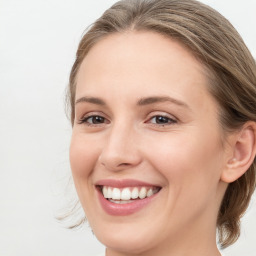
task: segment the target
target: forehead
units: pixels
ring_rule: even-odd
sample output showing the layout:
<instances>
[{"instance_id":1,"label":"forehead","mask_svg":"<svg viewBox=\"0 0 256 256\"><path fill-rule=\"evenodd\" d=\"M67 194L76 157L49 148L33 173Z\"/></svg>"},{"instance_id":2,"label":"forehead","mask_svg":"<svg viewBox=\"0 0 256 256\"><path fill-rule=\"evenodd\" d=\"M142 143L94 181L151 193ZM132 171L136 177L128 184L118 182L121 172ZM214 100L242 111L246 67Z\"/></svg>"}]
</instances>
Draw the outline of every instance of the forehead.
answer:
<instances>
[{"instance_id":1,"label":"forehead","mask_svg":"<svg viewBox=\"0 0 256 256\"><path fill-rule=\"evenodd\" d=\"M181 43L154 32L136 32L117 33L110 35L98 42L88 53L83 61L77 76L77 85L76 98L83 96L83 94L92 94L98 91L104 91L104 95L126 93L127 96L135 91L138 96L145 97L149 94L173 94L169 96L183 97L186 101L190 98L196 97L195 101L204 94L211 98L207 89L208 81L205 68Z\"/></svg>"},{"instance_id":2,"label":"forehead","mask_svg":"<svg viewBox=\"0 0 256 256\"><path fill-rule=\"evenodd\" d=\"M86 68L89 72L105 71L115 68L115 66L119 73L123 69L127 74L127 68L133 73L135 68L141 70L146 70L154 68L156 71L166 71L167 68L170 73L175 68L181 65L185 66L186 62L190 67L187 72L197 69L199 72L203 72L205 69L203 65L197 61L190 51L179 42L171 38L152 31L144 31L140 32L136 31L129 31L127 32L111 34L102 39L91 48L85 57L82 63L82 67ZM134 69L130 67L135 64ZM89 62L90 65L85 65ZM166 68L163 69L164 64ZM99 69L95 69L96 66Z\"/></svg>"}]
</instances>

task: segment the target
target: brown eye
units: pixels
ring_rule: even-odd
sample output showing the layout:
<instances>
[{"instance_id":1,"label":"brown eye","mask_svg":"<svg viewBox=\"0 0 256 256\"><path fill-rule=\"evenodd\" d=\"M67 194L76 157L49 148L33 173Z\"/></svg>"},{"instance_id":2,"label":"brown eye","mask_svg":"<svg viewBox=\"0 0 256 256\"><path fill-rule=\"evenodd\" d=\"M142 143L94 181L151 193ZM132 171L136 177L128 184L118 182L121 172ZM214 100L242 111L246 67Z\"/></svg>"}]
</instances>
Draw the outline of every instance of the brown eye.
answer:
<instances>
[{"instance_id":1,"label":"brown eye","mask_svg":"<svg viewBox=\"0 0 256 256\"><path fill-rule=\"evenodd\" d=\"M93 124L100 124L105 123L105 118L100 116L93 116L86 118L86 122Z\"/></svg>"},{"instance_id":2,"label":"brown eye","mask_svg":"<svg viewBox=\"0 0 256 256\"><path fill-rule=\"evenodd\" d=\"M166 116L157 115L157 116L152 117L150 120L151 123L156 124L163 125L176 123L177 121Z\"/></svg>"},{"instance_id":3,"label":"brown eye","mask_svg":"<svg viewBox=\"0 0 256 256\"><path fill-rule=\"evenodd\" d=\"M94 115L90 115L92 116L88 116L83 118L79 121L79 124L83 124L82 123L89 125L98 125L106 123L108 123L108 120L105 118L101 116Z\"/></svg>"}]
</instances>

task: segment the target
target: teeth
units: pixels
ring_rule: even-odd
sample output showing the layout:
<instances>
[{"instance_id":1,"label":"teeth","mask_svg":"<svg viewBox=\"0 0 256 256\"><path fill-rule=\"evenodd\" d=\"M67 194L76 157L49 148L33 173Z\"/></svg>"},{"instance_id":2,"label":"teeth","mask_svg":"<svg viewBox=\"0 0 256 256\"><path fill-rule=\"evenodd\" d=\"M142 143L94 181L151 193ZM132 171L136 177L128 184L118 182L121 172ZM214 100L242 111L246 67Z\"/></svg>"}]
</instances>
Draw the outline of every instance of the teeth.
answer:
<instances>
[{"instance_id":1,"label":"teeth","mask_svg":"<svg viewBox=\"0 0 256 256\"><path fill-rule=\"evenodd\" d=\"M144 199L147 195L147 191L145 187L144 187L140 190L139 194L139 198L141 199Z\"/></svg>"},{"instance_id":2,"label":"teeth","mask_svg":"<svg viewBox=\"0 0 256 256\"><path fill-rule=\"evenodd\" d=\"M139 189L135 187L134 189L133 187L131 198L134 199L138 198L139 196Z\"/></svg>"},{"instance_id":3,"label":"teeth","mask_svg":"<svg viewBox=\"0 0 256 256\"><path fill-rule=\"evenodd\" d=\"M109 201L110 201L117 204L125 204L133 202L132 200L114 200L110 199Z\"/></svg>"},{"instance_id":4,"label":"teeth","mask_svg":"<svg viewBox=\"0 0 256 256\"><path fill-rule=\"evenodd\" d=\"M112 198L112 190L109 186L107 193L107 197L105 198Z\"/></svg>"},{"instance_id":5,"label":"teeth","mask_svg":"<svg viewBox=\"0 0 256 256\"><path fill-rule=\"evenodd\" d=\"M153 190L151 189L149 189L147 193L147 197L149 197L153 195Z\"/></svg>"},{"instance_id":6,"label":"teeth","mask_svg":"<svg viewBox=\"0 0 256 256\"><path fill-rule=\"evenodd\" d=\"M129 188L126 188L122 190L121 195L121 200L130 200L131 198L131 192Z\"/></svg>"},{"instance_id":7,"label":"teeth","mask_svg":"<svg viewBox=\"0 0 256 256\"><path fill-rule=\"evenodd\" d=\"M121 198L121 193L120 189L116 188L114 188L112 192L112 199L116 200L120 200Z\"/></svg>"},{"instance_id":8,"label":"teeth","mask_svg":"<svg viewBox=\"0 0 256 256\"><path fill-rule=\"evenodd\" d=\"M102 191L105 198L108 198L108 191L107 187L104 186Z\"/></svg>"},{"instance_id":9,"label":"teeth","mask_svg":"<svg viewBox=\"0 0 256 256\"><path fill-rule=\"evenodd\" d=\"M104 197L108 199L112 202L123 204L132 202L132 199L143 199L147 197L149 197L155 194L159 191L159 188L149 188L143 187L125 188L119 189L121 188L115 188L103 186L102 191Z\"/></svg>"}]
</instances>

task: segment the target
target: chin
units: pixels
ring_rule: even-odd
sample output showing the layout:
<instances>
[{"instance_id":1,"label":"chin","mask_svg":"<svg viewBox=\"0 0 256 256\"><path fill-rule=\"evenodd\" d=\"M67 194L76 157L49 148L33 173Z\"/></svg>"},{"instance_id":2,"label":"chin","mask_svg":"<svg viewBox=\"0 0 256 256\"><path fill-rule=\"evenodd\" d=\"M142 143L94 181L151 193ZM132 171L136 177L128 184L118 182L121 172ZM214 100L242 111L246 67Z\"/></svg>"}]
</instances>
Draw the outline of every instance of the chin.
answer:
<instances>
[{"instance_id":1,"label":"chin","mask_svg":"<svg viewBox=\"0 0 256 256\"><path fill-rule=\"evenodd\" d=\"M125 253L134 254L139 254L146 251L150 250L154 247L156 242L158 242L156 238L157 237L155 232L151 232L147 229L145 229L145 226L140 228L139 225L132 225L126 224L122 225L109 224L109 226L107 227L103 225L100 229L93 231L99 241L107 247L113 250Z\"/></svg>"},{"instance_id":2,"label":"chin","mask_svg":"<svg viewBox=\"0 0 256 256\"><path fill-rule=\"evenodd\" d=\"M108 234L107 233L108 237L102 237L101 235L97 237L99 241L103 244L108 248L113 250L125 253L134 254L141 254L141 253L149 250L152 249L152 244L153 246L151 239L145 238L145 236L140 236L142 237L135 236L135 234L127 236L123 236L117 233L117 234L113 236Z\"/></svg>"}]
</instances>

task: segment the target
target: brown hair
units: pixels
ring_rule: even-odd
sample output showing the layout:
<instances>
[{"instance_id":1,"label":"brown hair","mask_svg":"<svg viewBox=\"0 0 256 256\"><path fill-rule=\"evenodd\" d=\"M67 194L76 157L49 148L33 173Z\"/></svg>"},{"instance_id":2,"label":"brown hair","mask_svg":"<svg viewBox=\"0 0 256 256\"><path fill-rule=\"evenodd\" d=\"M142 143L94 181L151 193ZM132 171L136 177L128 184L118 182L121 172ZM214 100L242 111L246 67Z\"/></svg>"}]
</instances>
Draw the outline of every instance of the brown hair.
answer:
<instances>
[{"instance_id":1,"label":"brown hair","mask_svg":"<svg viewBox=\"0 0 256 256\"><path fill-rule=\"evenodd\" d=\"M208 6L193 0L122 0L113 5L94 23L83 37L78 48L75 62L71 71L68 92L68 102L71 109L71 123L74 124L74 107L77 73L84 58L90 49L100 40L112 33L120 33L128 30L141 31L154 31L177 40L189 49L206 67L209 71L210 83L209 90L220 105L220 122L225 132L237 130L248 120L256 121L256 66L255 61L240 36L227 19ZM246 210L255 187L256 181L256 159L246 173L233 183L229 184L220 207L217 222L217 226L219 233L219 240L222 247L226 247L235 242L240 234L240 219Z\"/></svg>"}]
</instances>

